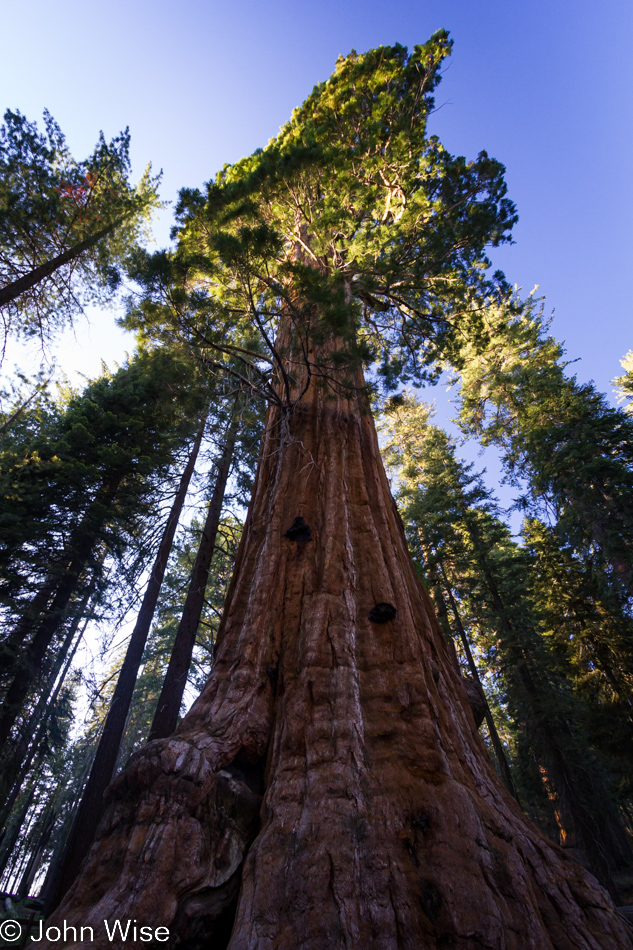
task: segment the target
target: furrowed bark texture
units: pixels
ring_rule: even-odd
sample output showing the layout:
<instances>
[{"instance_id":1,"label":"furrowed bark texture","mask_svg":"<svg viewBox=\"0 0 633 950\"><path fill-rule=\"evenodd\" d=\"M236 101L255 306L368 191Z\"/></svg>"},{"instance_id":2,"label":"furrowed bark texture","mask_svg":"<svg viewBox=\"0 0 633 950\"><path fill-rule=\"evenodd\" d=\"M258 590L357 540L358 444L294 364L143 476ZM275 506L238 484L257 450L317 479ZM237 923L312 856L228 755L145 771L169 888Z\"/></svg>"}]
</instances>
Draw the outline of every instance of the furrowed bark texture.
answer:
<instances>
[{"instance_id":1,"label":"furrowed bark texture","mask_svg":"<svg viewBox=\"0 0 633 950\"><path fill-rule=\"evenodd\" d=\"M102 931L104 917L170 927L172 946L241 950L417 950L432 948L519 950L629 950L633 945L607 894L585 870L537 832L499 782L477 732L457 670L414 569L381 461L372 418L361 395L336 396L315 382L286 421L278 408L269 411L259 471L224 615L213 672L203 692L172 738L151 742L110 786L108 810L82 872L49 924L94 925L96 946L111 946ZM368 618L374 606L387 603L397 608L396 618L378 624ZM299 516L311 531L290 531Z\"/></svg>"}]
</instances>

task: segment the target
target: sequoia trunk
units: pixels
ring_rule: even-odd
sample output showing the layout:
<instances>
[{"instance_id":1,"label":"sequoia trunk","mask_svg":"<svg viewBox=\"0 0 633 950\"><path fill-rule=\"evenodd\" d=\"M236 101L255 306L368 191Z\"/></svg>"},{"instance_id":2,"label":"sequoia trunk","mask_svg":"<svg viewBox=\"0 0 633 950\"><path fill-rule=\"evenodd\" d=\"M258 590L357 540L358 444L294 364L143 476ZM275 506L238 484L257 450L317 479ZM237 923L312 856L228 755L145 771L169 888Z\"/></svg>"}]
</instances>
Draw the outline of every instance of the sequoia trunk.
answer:
<instances>
[{"instance_id":1,"label":"sequoia trunk","mask_svg":"<svg viewBox=\"0 0 633 950\"><path fill-rule=\"evenodd\" d=\"M531 825L498 779L475 727L459 675L414 568L380 458L374 425L358 373L355 388L333 390L315 379L294 409L270 408L255 487L224 612L213 671L200 697L172 737L149 743L112 784L102 825L83 870L49 924L93 925L96 947L109 945L102 921L135 919L139 925L166 926L180 947L206 945L222 950L418 950L438 947L519 950L623 950L633 945L607 894L586 871Z\"/></svg>"}]
</instances>

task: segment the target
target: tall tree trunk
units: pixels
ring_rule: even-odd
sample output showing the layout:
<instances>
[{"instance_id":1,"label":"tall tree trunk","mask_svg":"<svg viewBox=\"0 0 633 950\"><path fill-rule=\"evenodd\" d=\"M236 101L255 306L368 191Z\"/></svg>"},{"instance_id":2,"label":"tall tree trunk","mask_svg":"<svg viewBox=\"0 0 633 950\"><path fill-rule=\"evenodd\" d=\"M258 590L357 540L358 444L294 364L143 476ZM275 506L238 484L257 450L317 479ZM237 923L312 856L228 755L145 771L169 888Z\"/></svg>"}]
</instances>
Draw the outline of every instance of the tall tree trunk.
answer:
<instances>
[{"instance_id":1,"label":"tall tree trunk","mask_svg":"<svg viewBox=\"0 0 633 950\"><path fill-rule=\"evenodd\" d=\"M108 225L87 238L70 247L63 252L14 281L0 288L0 307L4 306L16 299L66 264L74 260L86 251L94 247L135 212L120 217Z\"/></svg>"},{"instance_id":2,"label":"tall tree trunk","mask_svg":"<svg viewBox=\"0 0 633 950\"><path fill-rule=\"evenodd\" d=\"M67 809L65 817L58 830L56 843L46 875L38 896L43 902L46 913L52 905L52 898L56 893L61 865L67 849L67 843L74 821L78 806L74 790L83 788L89 775L93 759L88 748L86 758L78 775L68 783L60 798L60 811ZM98 743L99 735L96 740Z\"/></svg>"},{"instance_id":3,"label":"tall tree trunk","mask_svg":"<svg viewBox=\"0 0 633 950\"><path fill-rule=\"evenodd\" d=\"M187 595L152 724L148 741L169 736L176 727L204 604L206 589L230 470L239 426L239 410L236 402L221 454L216 464L216 477L199 546L193 568Z\"/></svg>"},{"instance_id":4,"label":"tall tree trunk","mask_svg":"<svg viewBox=\"0 0 633 950\"><path fill-rule=\"evenodd\" d=\"M12 651L17 652L24 642L28 638L37 622L46 609L54 593L59 582L59 573L55 571L49 571L42 585L36 592L26 607L24 612L17 622L7 638L7 644ZM67 569L69 561L58 566L60 571ZM6 676L5 670L2 677ZM9 664L9 669L13 668Z\"/></svg>"},{"instance_id":5,"label":"tall tree trunk","mask_svg":"<svg viewBox=\"0 0 633 950\"><path fill-rule=\"evenodd\" d=\"M70 650L72 658L85 629L85 625L79 637L75 640L78 628L96 584L92 583L85 592L80 602L76 607L63 643L58 651L52 668L31 714L23 727L14 748L0 763L0 794L6 794L10 792L11 785L20 773L30 745L35 738L41 721L50 705L49 701L54 689L57 696L70 665L66 661ZM65 671L55 691L55 685L58 681L58 676L65 664ZM4 816L4 808L0 806L0 827L2 827Z\"/></svg>"},{"instance_id":6,"label":"tall tree trunk","mask_svg":"<svg viewBox=\"0 0 633 950\"><path fill-rule=\"evenodd\" d=\"M24 702L33 684L39 675L44 657L64 619L66 610L94 549L98 534L120 483L121 476L104 485L77 527L69 545L72 557L65 572L59 579L54 595L46 612L34 631L32 639L26 648L3 701L0 713L0 752L4 748L15 722L22 710Z\"/></svg>"},{"instance_id":7,"label":"tall tree trunk","mask_svg":"<svg viewBox=\"0 0 633 950\"><path fill-rule=\"evenodd\" d=\"M618 892L612 877L614 871L630 862L631 850L624 830L606 790L598 778L587 773L578 762L574 761L574 740L569 724L563 721L552 722L542 690L538 687L508 616L499 589L483 555L480 564L507 642L508 654L514 666L514 677L531 710L530 720L527 724L533 746L543 765L542 775L546 789L553 805L562 845L582 848L595 875L617 900Z\"/></svg>"},{"instance_id":8,"label":"tall tree trunk","mask_svg":"<svg viewBox=\"0 0 633 950\"><path fill-rule=\"evenodd\" d=\"M157 603L173 541L196 462L206 423L206 415L197 434L168 517L143 600L119 675L89 776L68 840L57 883L57 896L53 898L53 906L59 901L77 875L80 865L92 841L103 810L103 795L112 778L145 646Z\"/></svg>"},{"instance_id":9,"label":"tall tree trunk","mask_svg":"<svg viewBox=\"0 0 633 950\"><path fill-rule=\"evenodd\" d=\"M71 666L75 654L89 621L89 617L85 622L82 630L76 640L68 657L63 671L57 682L55 689L39 721L39 725L33 734L26 731L10 760L9 767L14 766L14 772L7 770L7 774L12 777L12 783L4 804L0 810L0 828L3 827L11 812L16 799L20 792L24 779L28 774L34 759L40 753L34 770L36 773L46 752L43 742L47 726L49 714L53 709Z\"/></svg>"},{"instance_id":10,"label":"tall tree trunk","mask_svg":"<svg viewBox=\"0 0 633 950\"><path fill-rule=\"evenodd\" d=\"M23 899L29 895L29 891L40 866L44 851L49 840L55 823L56 813L54 809L51 809L44 824L37 841L32 850L28 863L15 893Z\"/></svg>"},{"instance_id":11,"label":"tall tree trunk","mask_svg":"<svg viewBox=\"0 0 633 950\"><path fill-rule=\"evenodd\" d=\"M49 924L94 925L94 948L109 946L102 921L115 918L170 928L172 942L237 950L416 950L443 947L512 950L624 950L633 945L608 896L591 875L530 824L498 778L473 721L460 678L413 565L380 458L375 429L358 372L355 388L335 391L316 376L295 409L270 408L259 469L219 633L216 657L209 681L174 736L147 744L110 786L108 808L84 869ZM300 351L287 353L301 391ZM309 353L316 363L325 353Z\"/></svg>"},{"instance_id":12,"label":"tall tree trunk","mask_svg":"<svg viewBox=\"0 0 633 950\"><path fill-rule=\"evenodd\" d=\"M19 836L22 827L32 803L35 794L36 782L32 779L29 791L24 790L23 799L19 805L19 809L10 823L9 823L3 836L0 848L0 877L2 877L11 857L14 848Z\"/></svg>"},{"instance_id":13,"label":"tall tree trunk","mask_svg":"<svg viewBox=\"0 0 633 950\"><path fill-rule=\"evenodd\" d=\"M497 761L499 774L508 792L518 801L518 796L509 765L491 713L490 708L484 694L485 708L484 716ZM476 663L474 659L468 638L462 622L452 589L445 572L443 565L439 565L443 575L450 604L471 675L483 693L483 688Z\"/></svg>"}]
</instances>

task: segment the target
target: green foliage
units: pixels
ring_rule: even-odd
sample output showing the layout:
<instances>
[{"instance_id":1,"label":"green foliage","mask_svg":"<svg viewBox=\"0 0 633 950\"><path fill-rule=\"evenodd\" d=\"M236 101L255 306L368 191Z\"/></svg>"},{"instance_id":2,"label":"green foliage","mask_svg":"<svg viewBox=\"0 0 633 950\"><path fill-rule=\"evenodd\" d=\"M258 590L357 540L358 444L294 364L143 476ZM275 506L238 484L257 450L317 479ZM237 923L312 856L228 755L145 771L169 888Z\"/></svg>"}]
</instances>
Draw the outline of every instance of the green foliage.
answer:
<instances>
[{"instance_id":1,"label":"green foliage","mask_svg":"<svg viewBox=\"0 0 633 950\"><path fill-rule=\"evenodd\" d=\"M8 686L25 663L30 663L21 718L28 717L29 708L65 648L66 632L83 612L123 612L135 580L142 572L153 549L153 534L162 520L161 500L170 483L167 479L182 447L186 444L206 408L207 388L192 364L171 351L143 352L114 374L105 373L79 394L72 394L59 406L48 429L31 434L12 448L12 454L3 470L9 490L0 499L0 525L4 526L0 560L0 579L4 626L0 647L3 657L2 684ZM13 423L23 428L31 406ZM32 644L37 642L38 658L31 663ZM4 431L6 438L12 434L13 425ZM16 706L5 715L21 713Z\"/></svg>"},{"instance_id":2,"label":"green foliage","mask_svg":"<svg viewBox=\"0 0 633 950\"><path fill-rule=\"evenodd\" d=\"M153 508L154 497L180 446L186 441L203 407L205 388L193 365L175 353L156 351L139 354L113 374L106 372L80 393L69 394L65 401L54 403L44 392L0 433L0 525L3 543L0 550L1 588L5 597L13 598L31 590L59 558L67 559L66 542L73 527L79 524L89 507L97 501L104 486L118 484L116 501L109 505L98 536L113 549L120 548L126 531L137 531L131 525Z\"/></svg>"},{"instance_id":3,"label":"green foliage","mask_svg":"<svg viewBox=\"0 0 633 950\"><path fill-rule=\"evenodd\" d=\"M183 190L178 204L177 253L138 263L148 289L146 300L130 314L129 325L152 327L165 315L165 300L180 329L193 343L222 353L229 329L239 328L241 350L234 350L255 375L269 400L282 398L274 382L286 384L286 402L292 389L277 348L292 346L297 360L315 375L327 376L345 362L374 362L387 389L399 378L423 378L440 349L449 347L464 314L473 321L478 299L506 288L502 275L487 276L486 246L505 242L517 215L506 197L502 166L483 153L474 161L448 155L437 139L426 133L441 64L452 48L445 31L409 52L399 44L341 58L331 78L318 86L267 147L221 171L205 191ZM291 323L290 339L274 340L283 313ZM338 340L335 356L321 348L331 335Z\"/></svg>"},{"instance_id":4,"label":"green foliage","mask_svg":"<svg viewBox=\"0 0 633 950\"><path fill-rule=\"evenodd\" d=\"M450 626L464 625L485 673L484 682L516 773L521 798L534 818L551 831L552 805L565 836L578 835L596 871L605 881L614 866L626 858L626 843L606 791L628 795L629 750L631 745L628 690L630 620L603 594L602 601L582 577L582 569L561 546L555 533L532 521L526 528L527 546L516 544L479 476L457 458L455 443L440 429L430 424L430 410L406 394L385 406L386 459L397 470L399 503L412 551ZM621 678L622 692L614 696L604 664ZM612 744L601 743L601 729L611 722ZM602 654L602 677L590 676L598 664L598 654Z\"/></svg>"},{"instance_id":5,"label":"green foliage","mask_svg":"<svg viewBox=\"0 0 633 950\"><path fill-rule=\"evenodd\" d=\"M108 144L101 133L93 153L81 162L72 157L60 128L48 112L44 113L44 133L18 112L7 110L0 131L0 287L5 287L61 254L101 232L106 232L96 243L2 308L6 336L13 320L21 334L46 336L76 312L83 302L105 301L120 282L122 270L131 251L146 235L151 213L159 205L156 189L160 176L152 176L149 166L136 186L130 183L129 134L127 129Z\"/></svg>"},{"instance_id":6,"label":"green foliage","mask_svg":"<svg viewBox=\"0 0 633 950\"><path fill-rule=\"evenodd\" d=\"M73 707L76 700L80 677L76 672L63 686L56 699L48 707L45 726L33 755L33 768L5 823L5 836L15 842L10 851L0 846L1 885L3 890L16 894L25 869L30 859L39 853L37 868L46 868L60 842L60 837L66 817L72 813L77 786L81 784L85 763L86 748L71 741ZM36 869L35 882L29 893L36 891L43 879L43 873ZM43 831L52 825L52 835L42 838ZM29 738L38 739L37 735Z\"/></svg>"},{"instance_id":7,"label":"green foliage","mask_svg":"<svg viewBox=\"0 0 633 950\"><path fill-rule=\"evenodd\" d=\"M562 546L555 530L536 519L528 519L524 525L522 535L532 562L532 595L539 627L550 649L550 655L558 671L569 682L582 704L583 728L592 747L598 751L616 777L621 796L628 799L633 793L633 719L631 712L633 689L633 619L615 588L605 582L604 574L591 556L579 557L568 547Z\"/></svg>"},{"instance_id":8,"label":"green foliage","mask_svg":"<svg viewBox=\"0 0 633 950\"><path fill-rule=\"evenodd\" d=\"M491 305L483 315L486 340L485 347L464 340L460 355L460 419L464 432L500 449L511 481L524 489L522 503L525 509L538 516L555 516L557 535L577 552L600 551L610 580L630 593L633 582L633 424L627 413L611 408L592 384L583 384L565 374L562 348L547 333L548 327L531 297L523 304L510 300L500 307Z\"/></svg>"}]
</instances>

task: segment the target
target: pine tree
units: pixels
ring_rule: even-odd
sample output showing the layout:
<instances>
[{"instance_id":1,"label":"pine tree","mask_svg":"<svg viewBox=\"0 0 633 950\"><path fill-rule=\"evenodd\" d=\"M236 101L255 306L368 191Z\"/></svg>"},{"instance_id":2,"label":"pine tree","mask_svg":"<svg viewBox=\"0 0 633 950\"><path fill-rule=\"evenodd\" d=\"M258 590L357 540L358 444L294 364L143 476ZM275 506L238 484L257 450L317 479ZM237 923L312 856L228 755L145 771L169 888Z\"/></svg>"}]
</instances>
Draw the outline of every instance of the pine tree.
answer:
<instances>
[{"instance_id":1,"label":"pine tree","mask_svg":"<svg viewBox=\"0 0 633 950\"><path fill-rule=\"evenodd\" d=\"M199 431L164 532L145 596L108 708L89 777L67 842L64 860L59 872L58 886L62 895L73 880L90 845L103 810L104 794L113 774L130 709L135 684L178 521L205 428L204 423ZM243 428L242 417L246 408L240 393L236 397L231 395L214 406L214 428L223 430L223 415L228 415L226 426L219 436L220 448L215 463L214 485L189 582L189 590L182 609L182 615L171 648L171 654L149 734L150 739L170 734L175 729L196 643L196 639L204 607L211 565L216 545L229 477L235 458L239 430ZM230 408L221 405L227 401ZM220 397L216 391L214 401Z\"/></svg>"},{"instance_id":2,"label":"pine tree","mask_svg":"<svg viewBox=\"0 0 633 950\"><path fill-rule=\"evenodd\" d=\"M196 462L206 423L206 416L200 425L166 523L137 620L120 670L91 768L66 846L66 854L60 872L62 887L65 880L74 878L76 868L83 858L91 842L102 812L104 793L113 775L133 696L134 688L175 534Z\"/></svg>"},{"instance_id":3,"label":"pine tree","mask_svg":"<svg viewBox=\"0 0 633 950\"><path fill-rule=\"evenodd\" d=\"M137 680L124 740L120 751L119 766L125 766L133 752L138 750L147 741L179 624L203 529L203 522L198 518L194 518L175 547L162 591L158 613L144 654L142 671ZM219 531L220 540L215 548L209 573L209 578L186 690L180 712L190 704L191 693L198 695L206 682L212 664L218 628L243 525L231 515L223 516Z\"/></svg>"},{"instance_id":4,"label":"pine tree","mask_svg":"<svg viewBox=\"0 0 633 950\"><path fill-rule=\"evenodd\" d=\"M633 673L631 659L633 655L633 621L612 587L605 583L603 573L593 562L591 556L580 557L567 547L561 545L555 530L537 519L527 519L522 532L526 547L533 559L533 598L537 611L539 625L561 672L571 683L584 708L583 729L609 770L617 776L621 801L629 801L633 792L633 775L631 757L633 746Z\"/></svg>"},{"instance_id":5,"label":"pine tree","mask_svg":"<svg viewBox=\"0 0 633 950\"><path fill-rule=\"evenodd\" d=\"M215 466L214 484L196 556L192 570L182 614L174 640L170 659L152 723L149 739L162 738L171 734L176 726L195 645L197 633L203 611L210 570L223 508L228 479L231 470L240 421L240 402L239 397L235 401Z\"/></svg>"},{"instance_id":6,"label":"pine tree","mask_svg":"<svg viewBox=\"0 0 633 950\"><path fill-rule=\"evenodd\" d=\"M23 712L25 700L47 664L56 655L55 642L64 639L64 628L72 616L72 602L80 602L87 587L101 582L104 548L119 559L142 525L147 533L147 516L154 511L157 490L174 462L174 455L195 424L188 414L202 399L202 388L191 384L192 365L173 354L156 352L142 354L111 377L106 375L71 400L59 419L57 430L37 439L5 501L6 518L17 524L23 511L27 526L14 533L5 555L14 575L24 568L25 556L33 566L34 550L38 554L41 583L29 600L17 601L13 624L5 638L7 686L0 714L0 740L6 744L14 723ZM28 509L35 484L47 504L46 528L30 537Z\"/></svg>"},{"instance_id":7,"label":"pine tree","mask_svg":"<svg viewBox=\"0 0 633 950\"><path fill-rule=\"evenodd\" d=\"M5 890L11 888L14 894L25 895L50 846L50 837L59 811L70 760L72 756L69 734L72 722L72 707L77 677L60 682L48 707L46 720L33 738L34 765L25 783L19 782L17 800L7 823L0 850L0 864Z\"/></svg>"},{"instance_id":8,"label":"pine tree","mask_svg":"<svg viewBox=\"0 0 633 950\"><path fill-rule=\"evenodd\" d=\"M621 361L621 364L626 373L616 378L613 382L618 388L618 394L621 400L630 400L625 407L626 411L630 413L633 409L630 401L633 394L633 351L630 350Z\"/></svg>"},{"instance_id":9,"label":"pine tree","mask_svg":"<svg viewBox=\"0 0 633 950\"><path fill-rule=\"evenodd\" d=\"M18 112L6 111L0 133L0 309L4 322L5 340L15 319L19 333L46 338L54 328L60 326L80 308L80 300L103 300L119 283L126 260L144 234L149 217L158 204L156 189L158 181L148 168L137 186L130 185L129 133L128 129L108 143L101 134L94 152L81 162L71 156L61 129L48 112L44 113L45 134Z\"/></svg>"}]
</instances>

